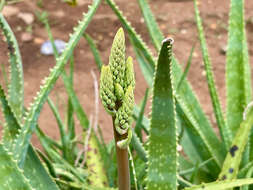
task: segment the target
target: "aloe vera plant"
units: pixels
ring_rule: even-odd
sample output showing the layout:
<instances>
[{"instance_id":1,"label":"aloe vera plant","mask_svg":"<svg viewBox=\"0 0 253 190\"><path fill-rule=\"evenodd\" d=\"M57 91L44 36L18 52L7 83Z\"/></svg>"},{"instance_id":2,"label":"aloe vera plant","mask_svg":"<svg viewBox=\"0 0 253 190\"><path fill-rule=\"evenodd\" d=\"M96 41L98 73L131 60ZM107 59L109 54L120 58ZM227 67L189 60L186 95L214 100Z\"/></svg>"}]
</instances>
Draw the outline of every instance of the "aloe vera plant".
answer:
<instances>
[{"instance_id":1,"label":"aloe vera plant","mask_svg":"<svg viewBox=\"0 0 253 190\"><path fill-rule=\"evenodd\" d=\"M189 70L193 49L186 68L184 72L172 52L173 39L164 37L146 0L138 0L145 21L152 41L159 55L157 61L142 39L123 15L113 0L105 0L118 17L127 32L138 62L148 84L152 89L152 106L149 120L144 114L144 110L149 94L147 90L140 109L134 102L135 80L133 66L134 61L131 57L125 58L125 35L122 27L118 30L113 41L108 66L104 65L92 37L84 32L100 4L101 0L94 0L92 5L71 36L64 52L60 55L55 51L56 64L44 82L32 105L27 110L24 106L23 74L21 58L15 37L4 17L0 13L0 26L6 39L9 51L10 63L10 79L8 85L8 95L0 85L0 99L5 120L3 139L0 145L0 189L89 189L110 190L115 189L124 190L135 189L160 190L230 189L241 186L242 189L248 189L253 182L252 175L253 168L252 159L252 137L252 113L250 73L243 14L244 6L244 0L231 0L228 47L226 68L227 100L226 118L224 117L216 88L201 19L196 0L194 1L197 26L209 90L221 138L216 135L212 127L187 79L187 74ZM73 87L74 64L73 51L82 35L87 41L95 58L95 62L101 72L100 81L100 98L105 109L112 118L113 133L115 140L105 145L102 135L97 134L92 125L80 103ZM47 101L56 119L60 132L60 138L59 142L45 135L38 125L37 121L43 105ZM62 120L57 107L48 96L56 81L61 76L68 95L66 121ZM32 132L36 133L45 151L34 150L30 142ZM83 129L83 136L82 143L78 141L75 132L75 126L74 113ZM48 21L45 19L44 23L53 47L54 41ZM64 71L64 67L70 58L70 74ZM136 121L136 127L132 130L133 117ZM180 146L183 146L184 154L179 152ZM78 144L84 145L84 150L80 150ZM146 142L143 137L144 132L148 137ZM242 86L243 90L237 90ZM116 179L118 174L118 183Z\"/></svg>"}]
</instances>

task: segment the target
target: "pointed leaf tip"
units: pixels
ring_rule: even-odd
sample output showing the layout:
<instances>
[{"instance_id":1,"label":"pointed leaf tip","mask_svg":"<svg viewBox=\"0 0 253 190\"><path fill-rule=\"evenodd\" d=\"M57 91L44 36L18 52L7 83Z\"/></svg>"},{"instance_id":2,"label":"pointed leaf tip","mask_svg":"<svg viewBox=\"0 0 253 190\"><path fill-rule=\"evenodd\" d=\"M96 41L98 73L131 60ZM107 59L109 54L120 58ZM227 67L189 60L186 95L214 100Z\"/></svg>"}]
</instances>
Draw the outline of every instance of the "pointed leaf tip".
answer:
<instances>
[{"instance_id":1,"label":"pointed leaf tip","mask_svg":"<svg viewBox=\"0 0 253 190\"><path fill-rule=\"evenodd\" d=\"M124 31L122 27L120 27L117 32L115 36L115 40L117 38L119 38L125 39Z\"/></svg>"},{"instance_id":2,"label":"pointed leaf tip","mask_svg":"<svg viewBox=\"0 0 253 190\"><path fill-rule=\"evenodd\" d=\"M169 38L165 38L162 42L162 44L167 43L169 43L171 46L174 42L174 39L171 37L167 37Z\"/></svg>"}]
</instances>

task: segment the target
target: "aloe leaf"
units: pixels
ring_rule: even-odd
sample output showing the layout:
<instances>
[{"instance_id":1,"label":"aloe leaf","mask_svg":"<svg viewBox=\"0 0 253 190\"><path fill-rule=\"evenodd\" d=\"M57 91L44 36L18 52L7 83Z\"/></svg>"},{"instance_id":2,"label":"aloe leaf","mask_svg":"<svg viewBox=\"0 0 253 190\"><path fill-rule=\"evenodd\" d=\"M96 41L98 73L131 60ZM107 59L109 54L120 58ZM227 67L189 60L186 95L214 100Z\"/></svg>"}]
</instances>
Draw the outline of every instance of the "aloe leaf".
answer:
<instances>
[{"instance_id":1,"label":"aloe leaf","mask_svg":"<svg viewBox=\"0 0 253 190\"><path fill-rule=\"evenodd\" d=\"M52 177L57 178L57 176L54 168L52 163L51 162L46 156L47 155L43 155L45 154L38 149L36 149L36 151L40 157L44 162L47 167L49 172Z\"/></svg>"},{"instance_id":2,"label":"aloe leaf","mask_svg":"<svg viewBox=\"0 0 253 190\"><path fill-rule=\"evenodd\" d=\"M248 171L245 177L246 178L250 178L252 176L253 172L253 168L251 167ZM249 186L245 186L241 187L241 190L248 190L249 188Z\"/></svg>"},{"instance_id":3,"label":"aloe leaf","mask_svg":"<svg viewBox=\"0 0 253 190\"><path fill-rule=\"evenodd\" d=\"M89 123L88 117L87 116L81 105L75 92L72 85L71 84L67 75L64 70L62 74L63 75L61 75L67 92L72 104L74 110L80 123L83 128L84 129L88 129Z\"/></svg>"},{"instance_id":4,"label":"aloe leaf","mask_svg":"<svg viewBox=\"0 0 253 190\"><path fill-rule=\"evenodd\" d=\"M39 127L38 125L36 128L36 134L41 142L45 141L48 144L52 147L54 147L56 149L61 150L62 148L62 146L57 142L46 135L44 133ZM44 148L43 142L42 145Z\"/></svg>"},{"instance_id":5,"label":"aloe leaf","mask_svg":"<svg viewBox=\"0 0 253 190\"><path fill-rule=\"evenodd\" d=\"M245 119L242 122L233 140L228 153L224 162L223 167L219 176L219 180L230 179L235 179L237 176L239 169L240 163L242 159L243 152L247 143L250 131L253 125L253 108L251 107L250 107Z\"/></svg>"},{"instance_id":6,"label":"aloe leaf","mask_svg":"<svg viewBox=\"0 0 253 190\"><path fill-rule=\"evenodd\" d=\"M83 37L84 35L84 37L87 41L89 45L95 59L95 61L99 69L99 71L101 70L103 63L98 50L95 43L94 44L94 40L86 33L84 33Z\"/></svg>"},{"instance_id":7,"label":"aloe leaf","mask_svg":"<svg viewBox=\"0 0 253 190\"><path fill-rule=\"evenodd\" d=\"M128 147L129 160L131 165L130 175L135 179L133 179L135 187L135 190L138 190L138 186L137 175L136 173L134 161L130 148Z\"/></svg>"},{"instance_id":8,"label":"aloe leaf","mask_svg":"<svg viewBox=\"0 0 253 190\"><path fill-rule=\"evenodd\" d=\"M84 173L82 173L66 161L67 160L62 159L61 155L59 153L52 149L49 149L49 153L52 157L56 163L58 163L62 166L68 171L69 171L74 175L76 179L82 183L85 183Z\"/></svg>"},{"instance_id":9,"label":"aloe leaf","mask_svg":"<svg viewBox=\"0 0 253 190\"><path fill-rule=\"evenodd\" d=\"M231 131L226 124L223 115L219 99L217 90L215 84L213 75L211 62L209 56L207 47L203 28L202 23L197 4L196 0L194 0L195 11L196 23L197 21L198 35L200 40L202 55L203 57L206 74L209 91L211 98L214 111L217 123L222 139L225 144L227 151L232 141L232 136Z\"/></svg>"},{"instance_id":10,"label":"aloe leaf","mask_svg":"<svg viewBox=\"0 0 253 190\"><path fill-rule=\"evenodd\" d=\"M184 158L182 156L178 158L181 158L179 159L182 164L180 164L180 166L183 165L183 166L181 167L185 167L184 165L188 165L187 164L191 166L187 168L188 169L182 170L180 171L180 175L185 175L193 172L195 168L195 167L192 163L188 163L190 162L182 159ZM203 167L213 159L209 159L207 160L202 163L200 163L198 167L201 168ZM207 171L205 170L203 169L203 171Z\"/></svg>"},{"instance_id":11,"label":"aloe leaf","mask_svg":"<svg viewBox=\"0 0 253 190\"><path fill-rule=\"evenodd\" d=\"M228 125L232 131L234 136L243 118L243 113L244 109L251 99L252 98L251 79L249 60L248 53L246 38L245 26L244 17L244 0L231 0L230 7L229 21L228 44L227 54L226 61L226 77L227 99L227 104L226 117Z\"/></svg>"},{"instance_id":12,"label":"aloe leaf","mask_svg":"<svg viewBox=\"0 0 253 190\"><path fill-rule=\"evenodd\" d=\"M68 101L67 114L67 120L68 134L65 132L63 123L60 118L60 117L56 108L53 104L52 100L48 97L48 101L51 108L56 118L60 132L62 145L63 157L71 163L74 163L73 142L72 142L75 137L75 132L73 116L73 108L72 103L70 99L70 97ZM52 34L50 26L48 22L48 19L45 19L44 22L51 44L53 48L54 56L57 59L59 55L58 54L56 46L54 42L53 34ZM74 62L73 54L70 58L70 76L69 80L71 85L73 85Z\"/></svg>"},{"instance_id":13,"label":"aloe leaf","mask_svg":"<svg viewBox=\"0 0 253 190\"><path fill-rule=\"evenodd\" d=\"M135 150L138 156L145 162L147 162L147 154L145 149L139 138L133 130L133 135L132 139L131 144Z\"/></svg>"},{"instance_id":14,"label":"aloe leaf","mask_svg":"<svg viewBox=\"0 0 253 190\"><path fill-rule=\"evenodd\" d=\"M173 190L177 188L177 140L175 114L175 109L174 98L171 74L172 60L172 46L173 40L169 38L163 41L162 47L159 55L158 62L156 68L153 91L152 109L151 116L149 139L148 156L149 158L147 174L147 190L156 189L158 188L163 189L168 189Z\"/></svg>"},{"instance_id":15,"label":"aloe leaf","mask_svg":"<svg viewBox=\"0 0 253 190\"><path fill-rule=\"evenodd\" d=\"M53 34L52 34L50 26L47 17L44 21L44 24L47 31L48 37L49 35L49 39L53 48L53 53L55 58L57 58L59 56L58 53L57 48L54 42Z\"/></svg>"},{"instance_id":16,"label":"aloe leaf","mask_svg":"<svg viewBox=\"0 0 253 190\"><path fill-rule=\"evenodd\" d=\"M183 128L184 126L184 131L185 133L182 139L182 143L181 143L185 152L190 159L194 162L197 160L200 162L202 162L211 158L213 158L213 160L211 161L206 165L212 176L215 177L219 174L225 155L223 144L217 143L217 136L208 135L209 133L212 134L212 130L209 128L201 128L201 126L196 121L192 115L191 111L184 105L181 102L181 105L177 104L177 112ZM183 106L186 111L184 112L183 113L182 107ZM179 97L177 97L177 101L181 101Z\"/></svg>"},{"instance_id":17,"label":"aloe leaf","mask_svg":"<svg viewBox=\"0 0 253 190\"><path fill-rule=\"evenodd\" d=\"M20 126L18 122L15 117L13 112L6 97L3 89L1 85L0 86L0 100L2 104L2 107L1 107L4 114L4 117L6 122L3 129L4 133L2 141L5 147L5 148L9 149L13 146L14 140L18 132L19 126Z\"/></svg>"},{"instance_id":18,"label":"aloe leaf","mask_svg":"<svg viewBox=\"0 0 253 190\"><path fill-rule=\"evenodd\" d=\"M198 185L191 187L186 188L183 190L214 190L212 189L224 190L230 188L237 187L245 185L248 185L253 183L253 179L251 178L247 179L243 179L233 180L220 181L209 183Z\"/></svg>"},{"instance_id":19,"label":"aloe leaf","mask_svg":"<svg viewBox=\"0 0 253 190\"><path fill-rule=\"evenodd\" d=\"M145 94L141 107L139 114L139 116L136 122L136 124L134 130L136 133L136 134L140 139L142 142L142 130L141 132L142 126L142 122L144 115L145 107L147 103L148 95L148 87L145 92Z\"/></svg>"},{"instance_id":20,"label":"aloe leaf","mask_svg":"<svg viewBox=\"0 0 253 190\"><path fill-rule=\"evenodd\" d=\"M100 153L97 140L94 136L95 136L95 133L92 132L88 142L88 146L89 148L86 154L87 154L87 158L86 163L88 168L89 174L88 179L90 183L90 185L98 187L106 187L108 184L107 177L104 168L104 166L101 154Z\"/></svg>"},{"instance_id":21,"label":"aloe leaf","mask_svg":"<svg viewBox=\"0 0 253 190\"><path fill-rule=\"evenodd\" d=\"M48 98L47 101L49 106L53 113L53 115L54 115L57 122L57 124L59 128L61 140L62 147L63 157L64 158L66 159L67 155L67 147L68 145L66 140L66 136L65 127L60 117L60 115L52 100Z\"/></svg>"},{"instance_id":22,"label":"aloe leaf","mask_svg":"<svg viewBox=\"0 0 253 190\"><path fill-rule=\"evenodd\" d=\"M149 86L152 86L153 79L154 67L149 64L149 60L148 62L147 60L141 51L134 45L133 48L136 55L136 58L138 62L141 69L143 75L146 81ZM131 38L130 40L133 45L134 43L132 39Z\"/></svg>"},{"instance_id":23,"label":"aloe leaf","mask_svg":"<svg viewBox=\"0 0 253 190\"><path fill-rule=\"evenodd\" d=\"M164 37L158 26L154 16L153 15L151 10L146 0L138 0L139 6L140 7L149 32L150 36L157 51L159 51L161 47L161 43L164 38Z\"/></svg>"},{"instance_id":24,"label":"aloe leaf","mask_svg":"<svg viewBox=\"0 0 253 190\"><path fill-rule=\"evenodd\" d=\"M70 163L74 163L75 159L75 152L74 154L75 148L75 144L76 144L74 140L76 137L75 129L74 112L73 104L72 104L70 96L69 98L68 96L67 114L67 128L68 132L66 137L67 141L67 158L66 158ZM72 54L72 56L70 59L70 72L69 70L70 75L69 80L73 87L74 83L73 81L74 79L74 57Z\"/></svg>"},{"instance_id":25,"label":"aloe leaf","mask_svg":"<svg viewBox=\"0 0 253 190\"><path fill-rule=\"evenodd\" d=\"M238 178L244 178L247 173L248 170L253 167L253 162L252 161L248 163L242 168L240 170L238 173Z\"/></svg>"},{"instance_id":26,"label":"aloe leaf","mask_svg":"<svg viewBox=\"0 0 253 190\"><path fill-rule=\"evenodd\" d=\"M6 153L8 152L4 149L3 145L0 144L0 164L1 162L0 171L0 189L10 189L27 190L31 190L33 189L30 185L28 180L25 177L22 170L19 169L17 164L18 163L13 160L13 155Z\"/></svg>"},{"instance_id":27,"label":"aloe leaf","mask_svg":"<svg viewBox=\"0 0 253 190\"><path fill-rule=\"evenodd\" d=\"M179 89L182 83L182 81L183 81L185 80L190 68L192 62L192 58L195 47L195 45L194 45L191 50L190 55L188 58L186 66L182 75L180 78L179 83L178 81L177 89Z\"/></svg>"},{"instance_id":28,"label":"aloe leaf","mask_svg":"<svg viewBox=\"0 0 253 190\"><path fill-rule=\"evenodd\" d=\"M51 177L50 177L48 173L45 169L37 155L33 149L32 146L29 146L26 158L24 165L24 174L29 181L30 181L32 187L37 189L40 190L44 190L48 189L53 190L58 190L58 188Z\"/></svg>"},{"instance_id":29,"label":"aloe leaf","mask_svg":"<svg viewBox=\"0 0 253 190\"><path fill-rule=\"evenodd\" d=\"M18 44L14 35L10 27L5 19L1 13L0 14L0 27L3 31L3 33L7 41L9 53L10 69L10 79L8 87L8 97L9 103L15 115L18 119L21 119L22 117L24 102L24 93L23 72L22 61L21 56L19 50Z\"/></svg>"},{"instance_id":30,"label":"aloe leaf","mask_svg":"<svg viewBox=\"0 0 253 190\"><path fill-rule=\"evenodd\" d=\"M48 187L52 190L57 190L58 188L57 187L49 176L39 160L33 149L31 145L28 148L28 154L27 154L25 163L24 168L24 173L25 177L31 181L31 186L33 187L37 187L37 189L44 189ZM5 97L3 89L2 89L0 85L0 98L7 125L5 126L4 130L9 130L10 132L10 136L5 135L3 139L5 149L11 150L11 143L14 139L18 133L18 129L20 129L20 126L16 118L8 105L8 103Z\"/></svg>"},{"instance_id":31,"label":"aloe leaf","mask_svg":"<svg viewBox=\"0 0 253 190\"><path fill-rule=\"evenodd\" d=\"M70 39L64 51L61 56L57 58L57 62L55 67L51 71L48 77L45 79L40 91L35 99L28 112L26 116L25 122L17 139L15 145L14 154L16 159L19 160L19 166L23 167L22 166L24 162L28 147L31 136L35 128L39 114L45 101L46 101L47 97L64 68L65 65L72 54L74 49L81 37L84 31L87 27L99 4L100 4L100 0L95 0L92 5L89 9L87 14L85 15L83 19L74 30L74 34L70 35Z\"/></svg>"}]
</instances>

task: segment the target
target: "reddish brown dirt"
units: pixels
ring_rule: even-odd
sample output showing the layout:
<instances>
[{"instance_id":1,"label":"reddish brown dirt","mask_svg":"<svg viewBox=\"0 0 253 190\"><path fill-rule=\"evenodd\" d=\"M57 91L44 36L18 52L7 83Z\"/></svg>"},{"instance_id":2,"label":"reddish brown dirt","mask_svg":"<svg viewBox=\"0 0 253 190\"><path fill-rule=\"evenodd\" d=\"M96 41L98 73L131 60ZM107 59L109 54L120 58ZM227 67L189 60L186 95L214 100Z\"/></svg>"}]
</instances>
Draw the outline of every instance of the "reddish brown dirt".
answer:
<instances>
[{"instance_id":1,"label":"reddish brown dirt","mask_svg":"<svg viewBox=\"0 0 253 190\"><path fill-rule=\"evenodd\" d=\"M182 65L185 65L191 49L194 43L197 42L197 35L194 17L193 3L189 2L185 3L170 3L169 0L157 0L155 1L150 1L151 7L165 36L169 35L174 37L175 41L174 51L176 56ZM49 69L55 64L53 56L44 56L39 53L40 45L37 39L47 40L48 38L45 30L37 19L32 25L33 42L21 42L21 34L26 30L27 26L17 15L6 17L15 34L19 43L23 61L24 76L25 84L25 105L28 106L39 89L40 81L49 74ZM225 81L224 77L225 65L225 55L221 53L221 49L225 46L227 41L228 11L229 5L228 1L212 0L208 0L200 4L201 15L204 21L205 30L216 82L223 108L225 108ZM36 4L36 1L23 1L10 6L18 8L19 12L26 12L34 14L39 10L44 10L48 12L50 16L50 21L54 37L67 41L71 32L73 27L82 16L82 12L87 11L87 7L92 1L80 1L82 5L72 7L59 0L43 0L43 8L39 8ZM99 79L99 73L88 45L82 38L74 52L75 58L75 70L74 87L84 109L89 117L94 113L94 90L93 81L90 70L94 70ZM91 35L96 41L104 63L108 62L109 52L114 34L121 25L117 18L106 3L102 3L87 30L87 33ZM208 89L205 78L199 44L197 43L195 52L193 58L193 62L188 77L192 84L206 113L214 124L214 116L212 113L212 108L208 94ZM116 2L125 15L151 48L153 50L151 42L136 0L117 0ZM47 104L43 108L39 121L40 127L50 136L57 139L59 135L55 119ZM63 120L66 109L67 96L61 79L59 79L50 96L54 101L58 100L58 104ZM253 30L252 10L253 6L253 1L247 0L245 2L246 7L245 11L246 15L249 51L252 56L253 51L253 37L251 34ZM103 134L107 142L112 138L112 127L110 118L105 112L101 105L99 107L99 123L103 130ZM135 90L136 102L139 103L144 94L145 90L147 86L139 68L138 64L135 64L137 85ZM1 39L0 41L0 64L8 65L7 51L7 47ZM127 43L127 54L134 57L134 53L128 40ZM33 143L38 146L38 142L34 137ZM77 121L78 131L82 131Z\"/></svg>"}]
</instances>

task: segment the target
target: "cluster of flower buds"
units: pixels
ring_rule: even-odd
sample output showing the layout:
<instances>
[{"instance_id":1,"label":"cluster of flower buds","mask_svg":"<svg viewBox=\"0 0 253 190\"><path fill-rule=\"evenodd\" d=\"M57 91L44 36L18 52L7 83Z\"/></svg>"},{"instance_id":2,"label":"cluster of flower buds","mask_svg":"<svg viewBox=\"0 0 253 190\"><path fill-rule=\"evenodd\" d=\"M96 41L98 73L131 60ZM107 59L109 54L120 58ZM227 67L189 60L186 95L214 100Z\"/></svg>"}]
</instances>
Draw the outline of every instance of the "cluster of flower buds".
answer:
<instances>
[{"instance_id":1,"label":"cluster of flower buds","mask_svg":"<svg viewBox=\"0 0 253 190\"><path fill-rule=\"evenodd\" d=\"M117 146L121 148L126 148L130 142L132 137L131 122L132 115L134 104L134 92L135 82L133 64L132 58L128 57L127 62L125 56L125 39L124 32L121 27L116 34L112 44L111 53L109 59L109 66L102 66L100 81L100 95L103 105L105 109L114 119L114 123L115 129L119 135L124 135L125 138L117 142Z\"/></svg>"}]
</instances>

